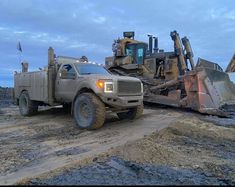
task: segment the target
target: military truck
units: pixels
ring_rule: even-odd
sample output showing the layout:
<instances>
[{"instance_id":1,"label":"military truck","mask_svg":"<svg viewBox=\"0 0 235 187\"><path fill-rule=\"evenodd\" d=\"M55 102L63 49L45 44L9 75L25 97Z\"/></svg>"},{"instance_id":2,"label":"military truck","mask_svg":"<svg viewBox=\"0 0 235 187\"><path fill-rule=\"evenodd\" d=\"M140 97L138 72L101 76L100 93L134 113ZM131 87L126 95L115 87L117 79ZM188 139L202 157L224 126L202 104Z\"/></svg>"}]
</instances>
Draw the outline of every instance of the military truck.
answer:
<instances>
[{"instance_id":1,"label":"military truck","mask_svg":"<svg viewBox=\"0 0 235 187\"><path fill-rule=\"evenodd\" d=\"M28 72L28 63L26 62L22 63L22 72L14 74L14 92L15 100L19 107L20 114L24 116L30 116L34 114L38 111L38 106L43 105L47 105L51 106L62 105L65 107L71 106L71 114L73 115L77 125L81 128L86 129L98 129L104 124L106 113L106 111L116 112L120 119L134 119L139 117L143 111L143 86L140 80L136 78L124 76L119 76L113 75L101 65L100 65L75 58L63 56L56 56L52 47L48 48L48 66L40 71Z\"/></svg>"}]
</instances>

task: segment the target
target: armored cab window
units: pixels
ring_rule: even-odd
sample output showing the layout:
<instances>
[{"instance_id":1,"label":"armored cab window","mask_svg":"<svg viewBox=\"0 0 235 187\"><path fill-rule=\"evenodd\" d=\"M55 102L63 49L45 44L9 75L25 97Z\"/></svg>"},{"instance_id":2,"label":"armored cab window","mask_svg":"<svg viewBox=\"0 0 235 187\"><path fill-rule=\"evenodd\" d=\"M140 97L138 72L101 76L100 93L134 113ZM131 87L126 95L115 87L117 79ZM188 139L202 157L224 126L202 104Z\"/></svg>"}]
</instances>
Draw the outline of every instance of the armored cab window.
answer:
<instances>
[{"instance_id":1,"label":"armored cab window","mask_svg":"<svg viewBox=\"0 0 235 187\"><path fill-rule=\"evenodd\" d=\"M129 56L133 57L133 60L135 64L143 64L145 53L147 47L146 44L142 43L130 43L126 45L125 51L127 56Z\"/></svg>"},{"instance_id":2,"label":"armored cab window","mask_svg":"<svg viewBox=\"0 0 235 187\"><path fill-rule=\"evenodd\" d=\"M135 52L135 48L134 50L135 46L136 45L131 44L127 44L126 47L126 55L131 56L133 57Z\"/></svg>"},{"instance_id":3,"label":"armored cab window","mask_svg":"<svg viewBox=\"0 0 235 187\"><path fill-rule=\"evenodd\" d=\"M71 79L75 78L76 73L74 68L69 64L66 64L65 66L64 64L61 70L61 77L60 75L61 79Z\"/></svg>"}]
</instances>

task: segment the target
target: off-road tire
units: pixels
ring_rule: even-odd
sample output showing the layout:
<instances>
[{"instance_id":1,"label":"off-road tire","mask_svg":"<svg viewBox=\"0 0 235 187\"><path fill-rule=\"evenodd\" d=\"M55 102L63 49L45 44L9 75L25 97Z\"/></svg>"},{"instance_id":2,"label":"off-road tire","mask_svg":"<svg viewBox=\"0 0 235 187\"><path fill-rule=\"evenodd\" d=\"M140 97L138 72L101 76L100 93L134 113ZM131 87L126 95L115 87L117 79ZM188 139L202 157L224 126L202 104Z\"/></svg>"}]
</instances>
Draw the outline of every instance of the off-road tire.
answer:
<instances>
[{"instance_id":1,"label":"off-road tire","mask_svg":"<svg viewBox=\"0 0 235 187\"><path fill-rule=\"evenodd\" d=\"M19 110L21 115L24 116L30 116L35 114L38 110L38 106L36 102L31 100L27 91L23 91L20 96L19 99Z\"/></svg>"},{"instance_id":2,"label":"off-road tire","mask_svg":"<svg viewBox=\"0 0 235 187\"><path fill-rule=\"evenodd\" d=\"M74 118L77 124L80 128L85 129L92 130L97 129L103 126L105 119L106 112L104 103L94 94L92 93L83 93L79 95L78 95L74 103L73 114L74 114Z\"/></svg>"},{"instance_id":3,"label":"off-road tire","mask_svg":"<svg viewBox=\"0 0 235 187\"><path fill-rule=\"evenodd\" d=\"M123 120L124 119L131 119L131 120L139 118L142 114L143 112L143 104L142 104L138 106L133 108L130 108L129 111L125 112L121 112L117 113L117 114L119 118L119 119Z\"/></svg>"}]
</instances>

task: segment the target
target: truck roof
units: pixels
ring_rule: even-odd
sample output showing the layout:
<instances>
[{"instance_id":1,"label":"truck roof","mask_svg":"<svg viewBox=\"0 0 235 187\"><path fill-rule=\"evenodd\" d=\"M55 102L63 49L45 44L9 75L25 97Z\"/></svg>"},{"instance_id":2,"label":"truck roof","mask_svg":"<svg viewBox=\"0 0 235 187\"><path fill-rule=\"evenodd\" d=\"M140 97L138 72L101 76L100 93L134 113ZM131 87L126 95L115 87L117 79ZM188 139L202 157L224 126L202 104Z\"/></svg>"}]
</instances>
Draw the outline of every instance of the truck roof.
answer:
<instances>
[{"instance_id":1,"label":"truck roof","mask_svg":"<svg viewBox=\"0 0 235 187\"><path fill-rule=\"evenodd\" d=\"M56 60L58 64L73 63L78 63L83 64L85 63L97 65L101 65L103 64L99 64L91 62L87 61L89 62L85 61L81 61L81 59L72 57L62 56L58 56L57 55Z\"/></svg>"},{"instance_id":2,"label":"truck roof","mask_svg":"<svg viewBox=\"0 0 235 187\"><path fill-rule=\"evenodd\" d=\"M80 59L78 58L63 56L58 56L57 55L56 60L58 63L58 64L69 63L81 63Z\"/></svg>"}]
</instances>

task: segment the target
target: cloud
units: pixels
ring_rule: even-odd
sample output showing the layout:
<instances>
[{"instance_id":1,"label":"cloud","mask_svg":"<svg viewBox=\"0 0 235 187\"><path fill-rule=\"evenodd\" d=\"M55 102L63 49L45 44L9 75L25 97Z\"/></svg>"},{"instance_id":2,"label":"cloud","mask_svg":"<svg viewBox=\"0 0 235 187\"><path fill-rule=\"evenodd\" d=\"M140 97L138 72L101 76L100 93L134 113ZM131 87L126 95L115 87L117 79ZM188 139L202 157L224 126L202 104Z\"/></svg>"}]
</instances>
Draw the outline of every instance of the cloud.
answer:
<instances>
[{"instance_id":1,"label":"cloud","mask_svg":"<svg viewBox=\"0 0 235 187\"><path fill-rule=\"evenodd\" d=\"M235 11L234 10L232 11L226 12L224 15L224 17L228 19L235 20Z\"/></svg>"},{"instance_id":2,"label":"cloud","mask_svg":"<svg viewBox=\"0 0 235 187\"><path fill-rule=\"evenodd\" d=\"M96 18L93 18L93 21L96 23L101 24L105 23L106 19L104 16L100 16Z\"/></svg>"},{"instance_id":3,"label":"cloud","mask_svg":"<svg viewBox=\"0 0 235 187\"><path fill-rule=\"evenodd\" d=\"M113 54L111 48L113 40L122 37L122 31L136 31L135 38L147 42L147 33L151 33L159 38L159 47L168 51L173 50L173 42L170 37L170 32L174 30L178 31L181 37L186 36L189 38L195 55L195 61L198 57L207 58L212 61L216 61L225 69L231 57L235 50L234 47L235 39L234 35L235 27L235 13L234 8L235 4L235 0L179 0L175 1L169 0L145 0L147 1L123 0L116 1L104 0L100 1L84 0L53 0L55 1L29 0L0 0L0 87L3 82L3 68L9 69L7 77L12 81L12 69L20 70L19 57L16 48L16 42L20 39L23 50L22 59L26 59L29 61L31 70L37 69L46 65L47 61L47 50L49 46L53 47L58 55L64 55L77 57L85 55L91 60L100 63L104 63L104 58ZM6 77L4 77L4 82L10 82Z\"/></svg>"}]
</instances>

